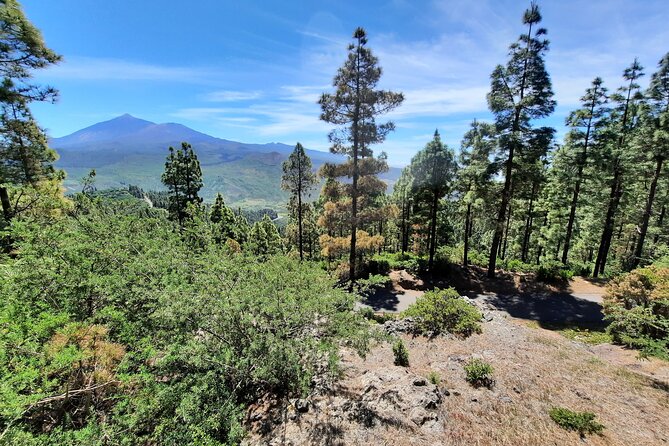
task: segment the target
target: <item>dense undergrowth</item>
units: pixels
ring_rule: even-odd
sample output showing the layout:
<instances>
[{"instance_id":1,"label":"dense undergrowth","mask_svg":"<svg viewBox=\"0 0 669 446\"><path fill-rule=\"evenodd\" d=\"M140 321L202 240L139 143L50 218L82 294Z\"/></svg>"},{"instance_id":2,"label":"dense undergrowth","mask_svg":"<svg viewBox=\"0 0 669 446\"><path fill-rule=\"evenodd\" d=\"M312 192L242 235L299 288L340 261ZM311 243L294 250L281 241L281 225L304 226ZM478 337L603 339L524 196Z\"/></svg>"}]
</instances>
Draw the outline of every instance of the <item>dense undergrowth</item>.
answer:
<instances>
[{"instance_id":1,"label":"dense undergrowth","mask_svg":"<svg viewBox=\"0 0 669 446\"><path fill-rule=\"evenodd\" d=\"M669 268L662 266L652 266L641 268L613 279L607 289L604 301L604 312L609 323L608 331L615 342L640 350L642 355L656 356L664 359L669 360Z\"/></svg>"},{"instance_id":2,"label":"dense undergrowth","mask_svg":"<svg viewBox=\"0 0 669 446\"><path fill-rule=\"evenodd\" d=\"M344 341L364 353L367 341L367 323L353 311L354 296L334 286L334 280L312 263L303 263L285 256L272 256L263 261L227 250L226 246L213 243L192 245L160 214L136 216L136 209L119 202L89 202L84 197L67 218L16 221L11 228L15 252L0 262L0 396L0 444L15 445L123 444L214 445L237 443L243 435L242 422L245 406L263 394L300 395L309 389L313 374L336 374L338 346ZM206 227L197 232L207 235Z\"/></svg>"}]
</instances>

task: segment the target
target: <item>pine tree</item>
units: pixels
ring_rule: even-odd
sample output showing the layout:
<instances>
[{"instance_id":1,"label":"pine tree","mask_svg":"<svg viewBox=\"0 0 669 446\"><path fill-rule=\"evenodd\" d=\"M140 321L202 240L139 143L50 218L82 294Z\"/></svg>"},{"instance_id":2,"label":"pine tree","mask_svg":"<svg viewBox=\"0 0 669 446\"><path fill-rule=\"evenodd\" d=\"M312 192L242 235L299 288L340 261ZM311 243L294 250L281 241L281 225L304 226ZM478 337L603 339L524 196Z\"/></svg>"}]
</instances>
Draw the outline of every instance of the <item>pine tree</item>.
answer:
<instances>
[{"instance_id":1,"label":"pine tree","mask_svg":"<svg viewBox=\"0 0 669 446\"><path fill-rule=\"evenodd\" d=\"M457 188L461 195L461 200L465 207L465 215L463 227L463 266L467 266L469 262L470 238L473 231L474 219L473 214L477 201L482 198L489 187L493 176L497 171L499 167L497 162L491 158L497 146L496 132L493 125L474 120L471 124L471 128L465 134L462 141L459 156L459 166L457 182Z\"/></svg>"},{"instance_id":2,"label":"pine tree","mask_svg":"<svg viewBox=\"0 0 669 446\"><path fill-rule=\"evenodd\" d=\"M168 210L172 219L178 222L179 226L182 227L189 214L188 210L189 206L199 207L202 202L199 192L202 187L202 174L199 161L190 144L184 142L179 149L169 148L169 154L165 166L165 171L161 178L163 183L168 188L169 194L169 206Z\"/></svg>"},{"instance_id":3,"label":"pine tree","mask_svg":"<svg viewBox=\"0 0 669 446\"><path fill-rule=\"evenodd\" d=\"M300 259L303 260L304 249L303 248L303 223L305 210L303 200L303 196L309 193L310 189L317 183L316 177L312 171L312 164L311 160L306 154L302 145L298 142L294 150L283 164L282 188L290 192L291 196L289 206L292 218L298 222L298 247L300 255Z\"/></svg>"},{"instance_id":4,"label":"pine tree","mask_svg":"<svg viewBox=\"0 0 669 446\"><path fill-rule=\"evenodd\" d=\"M399 230L399 248L403 255L409 249L411 222L411 213L413 205L413 197L411 193L413 180L411 175L411 171L410 167L405 167L402 171L398 180L395 182L393 190L393 200L399 211L399 220L398 224Z\"/></svg>"},{"instance_id":5,"label":"pine tree","mask_svg":"<svg viewBox=\"0 0 669 446\"><path fill-rule=\"evenodd\" d=\"M567 137L568 147L578 151L575 155L573 161L576 167L572 197L570 205L570 211L561 259L563 264L567 264L580 192L583 181L584 170L591 156L589 150L595 143L600 120L604 117L607 111L605 107L607 100L606 89L601 78L597 77L593 80L590 88L586 89L585 95L581 99L582 107L571 113L567 119L567 124L571 129Z\"/></svg>"},{"instance_id":6,"label":"pine tree","mask_svg":"<svg viewBox=\"0 0 669 446\"><path fill-rule=\"evenodd\" d=\"M230 239L235 239L236 225L236 221L234 213L229 207L225 205L222 195L217 193L214 204L212 205L209 218L214 227L214 237L217 243L222 243Z\"/></svg>"},{"instance_id":7,"label":"pine tree","mask_svg":"<svg viewBox=\"0 0 669 446\"><path fill-rule=\"evenodd\" d=\"M524 143L531 130L531 120L545 117L551 114L555 107L551 82L545 67L543 57L548 48L548 41L541 37L547 33L544 28L533 29L541 22L541 15L537 4L533 2L523 15L523 23L528 26L528 31L510 46L509 60L505 66L498 65L491 75L491 91L488 95L489 107L495 117L496 126L500 134L500 145L507 155L504 161L505 180L490 252L488 275L494 278L497 254L503 234L508 207L511 199L515 157L523 148Z\"/></svg>"},{"instance_id":8,"label":"pine tree","mask_svg":"<svg viewBox=\"0 0 669 446\"><path fill-rule=\"evenodd\" d=\"M439 201L449 192L456 173L456 165L453 152L442 142L439 133L435 131L433 140L414 156L410 165L412 180L412 189L417 201L425 202L429 209L429 224L428 247L429 256L428 269L433 272L434 256L436 251L437 217L439 206Z\"/></svg>"},{"instance_id":9,"label":"pine tree","mask_svg":"<svg viewBox=\"0 0 669 446\"><path fill-rule=\"evenodd\" d=\"M0 27L2 31L0 38L0 74L2 78L0 85L0 200L5 220L9 221L16 211L12 207L8 186L35 185L45 179L53 179L55 171L51 165L56 158L55 152L49 149L44 131L40 129L30 112L29 105L32 101L54 101L57 96L56 90L50 87L42 87L31 83L33 70L45 68L60 61L61 57L47 47L44 42L41 33L28 20L16 0L5 0L0 3Z\"/></svg>"},{"instance_id":10,"label":"pine tree","mask_svg":"<svg viewBox=\"0 0 669 446\"><path fill-rule=\"evenodd\" d=\"M594 269L593 276L597 277L604 272L605 267L613 236L615 219L624 190L624 178L625 170L629 164L629 136L636 124L637 105L642 96L637 81L643 74L643 68L636 59L623 73L623 78L627 81L627 85L620 88L611 98L617 105L612 111L613 115L610 123L611 127L610 132L615 136L609 145L608 154L608 166L612 174L608 204Z\"/></svg>"},{"instance_id":11,"label":"pine tree","mask_svg":"<svg viewBox=\"0 0 669 446\"><path fill-rule=\"evenodd\" d=\"M336 90L333 94L324 93L319 101L322 110L321 120L341 127L329 133L329 139L332 144L331 149L332 153L342 153L348 155L348 162L339 166L327 166L324 172L330 179L345 176L351 179L351 184L345 188L346 194L350 199L350 216L348 220L350 235L349 266L349 276L352 283L355 279L357 229L365 216L360 214L364 205L364 194L377 194L386 187L375 175L387 169L386 160L375 159L370 146L384 141L388 133L395 129L392 122L377 125L376 117L386 113L400 105L404 99L402 94L388 91L375 89L383 72L378 65L378 60L367 46L366 32L361 28L357 28L353 36L355 42L350 45L347 59L334 78L333 85Z\"/></svg>"},{"instance_id":12,"label":"pine tree","mask_svg":"<svg viewBox=\"0 0 669 446\"><path fill-rule=\"evenodd\" d=\"M669 52L659 62L658 71L652 75L650 85L646 94L648 106L644 107L643 119L640 126L642 130L636 139L641 152L646 155L654 166L651 183L649 188L633 259L632 267L638 266L642 257L645 240L647 234L658 183L660 179L665 161L669 155Z\"/></svg>"}]
</instances>

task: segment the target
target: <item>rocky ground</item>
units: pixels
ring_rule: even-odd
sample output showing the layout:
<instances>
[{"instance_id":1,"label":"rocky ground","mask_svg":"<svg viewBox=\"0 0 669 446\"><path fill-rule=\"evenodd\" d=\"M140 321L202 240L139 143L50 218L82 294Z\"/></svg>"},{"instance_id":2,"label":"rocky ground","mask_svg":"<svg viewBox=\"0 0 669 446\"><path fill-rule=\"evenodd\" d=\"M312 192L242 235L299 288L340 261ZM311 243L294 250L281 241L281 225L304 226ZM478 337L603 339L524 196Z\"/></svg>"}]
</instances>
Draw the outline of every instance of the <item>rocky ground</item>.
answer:
<instances>
[{"instance_id":1,"label":"rocky ground","mask_svg":"<svg viewBox=\"0 0 669 446\"><path fill-rule=\"evenodd\" d=\"M394 366L390 344L377 345L364 360L350 351L343 350L342 378L332 387L313 394L308 398L283 402L265 400L250 409L247 424L251 433L247 441L249 445L578 445L669 445L669 377L665 383L666 362L659 362L654 373L639 374L625 365L607 359L600 346L593 347L570 340L557 333L516 318L484 301L478 300L486 315L482 334L463 339L446 336L430 339L401 334L409 350L410 367ZM602 436L588 436L582 440L577 433L564 431L549 418L548 411L555 406L596 413L598 421L606 427ZM472 358L482 358L494 367L495 386L491 389L472 387L465 379L464 365ZM430 383L429 376L439 377L439 384Z\"/></svg>"}]
</instances>

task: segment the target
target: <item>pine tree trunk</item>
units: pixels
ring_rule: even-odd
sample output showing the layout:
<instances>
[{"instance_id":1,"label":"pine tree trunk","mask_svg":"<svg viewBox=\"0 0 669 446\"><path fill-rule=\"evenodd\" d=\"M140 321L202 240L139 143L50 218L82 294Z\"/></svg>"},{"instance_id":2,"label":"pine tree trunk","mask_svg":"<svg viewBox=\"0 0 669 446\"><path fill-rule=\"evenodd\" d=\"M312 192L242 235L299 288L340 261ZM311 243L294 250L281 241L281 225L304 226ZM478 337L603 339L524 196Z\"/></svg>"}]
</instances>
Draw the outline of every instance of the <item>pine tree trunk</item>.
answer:
<instances>
[{"instance_id":1,"label":"pine tree trunk","mask_svg":"<svg viewBox=\"0 0 669 446\"><path fill-rule=\"evenodd\" d=\"M13 214L11 203L8 192L7 188L3 186L0 186L0 201L2 206L3 216L7 223L11 221Z\"/></svg>"},{"instance_id":2,"label":"pine tree trunk","mask_svg":"<svg viewBox=\"0 0 669 446\"><path fill-rule=\"evenodd\" d=\"M469 262L468 263L469 241L471 226L471 207L472 207L471 203L468 203L467 208L465 222L464 238L463 261L463 266L467 267Z\"/></svg>"},{"instance_id":3,"label":"pine tree trunk","mask_svg":"<svg viewBox=\"0 0 669 446\"><path fill-rule=\"evenodd\" d=\"M433 197L431 219L430 237L429 244L429 259L428 268L431 273L433 272L434 257L436 249L436 233L437 217L438 199L438 195L436 191L433 191Z\"/></svg>"},{"instance_id":4,"label":"pine tree trunk","mask_svg":"<svg viewBox=\"0 0 669 446\"><path fill-rule=\"evenodd\" d=\"M509 232L512 213L512 204L510 201L509 205L506 222L504 233L504 238L502 250L501 254L501 258L504 259L506 258L506 254L508 241L508 236ZM512 187L511 196L513 193L513 189Z\"/></svg>"},{"instance_id":5,"label":"pine tree trunk","mask_svg":"<svg viewBox=\"0 0 669 446\"><path fill-rule=\"evenodd\" d=\"M568 257L572 235L579 195L580 193L582 171L582 167L579 167L577 180L575 186L573 193L570 209L570 213L565 238L565 242L561 259L562 263L566 265L568 261Z\"/></svg>"},{"instance_id":6,"label":"pine tree trunk","mask_svg":"<svg viewBox=\"0 0 669 446\"><path fill-rule=\"evenodd\" d=\"M538 187L538 183L535 181L533 185L532 193L530 199L527 216L524 235L523 239L523 243L521 253L521 258L522 262L526 262L528 254L533 221L533 210L534 200L537 193Z\"/></svg>"},{"instance_id":7,"label":"pine tree trunk","mask_svg":"<svg viewBox=\"0 0 669 446\"><path fill-rule=\"evenodd\" d=\"M639 265L643 251L643 247L652 211L653 202L654 202L657 185L662 169L664 159L658 156L657 160L655 172L651 183L643 218L642 224L639 235L639 238L637 242L632 265L632 268L636 268Z\"/></svg>"},{"instance_id":8,"label":"pine tree trunk","mask_svg":"<svg viewBox=\"0 0 669 446\"><path fill-rule=\"evenodd\" d=\"M620 169L616 167L612 183L610 197L604 226L593 273L593 277L597 277L601 274L603 274L614 229L614 219L622 192L620 184Z\"/></svg>"}]
</instances>

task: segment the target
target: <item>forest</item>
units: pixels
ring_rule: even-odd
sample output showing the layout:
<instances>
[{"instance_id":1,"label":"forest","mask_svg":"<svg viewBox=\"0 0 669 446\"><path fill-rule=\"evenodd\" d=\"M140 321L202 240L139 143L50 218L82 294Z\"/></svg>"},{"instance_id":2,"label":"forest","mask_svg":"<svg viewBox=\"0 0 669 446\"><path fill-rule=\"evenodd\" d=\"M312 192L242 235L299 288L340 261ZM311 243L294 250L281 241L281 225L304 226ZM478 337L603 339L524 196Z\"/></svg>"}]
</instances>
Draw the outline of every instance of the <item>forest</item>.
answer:
<instances>
[{"instance_id":1,"label":"forest","mask_svg":"<svg viewBox=\"0 0 669 446\"><path fill-rule=\"evenodd\" d=\"M223 189L210 204L198 195L205 181L194 144L165 148L164 190L145 191L135 185L123 190L97 190L94 171L80 181L81 191L65 194L62 183L66 173L53 166L58 157L31 111L31 103L57 101L57 88L36 84L33 73L62 61L24 14L17 0L0 0L0 202L0 445L239 445L248 433L248 409L268 395L289 399L312 394L320 381L335 382L342 374L341 349L345 347L364 357L378 345L394 341L375 328L392 317L361 307L360 300L388 286L390 271L404 270L431 283L450 284L456 275L473 274L490 282L509 274L549 286L563 286L576 276L608 285L603 307L605 332L613 344L627 346L642 356L669 360L669 180L665 163L669 155L669 54L657 54L657 66L643 68L636 59L620 66L620 82L607 86L597 73L564 124L566 137L558 141L555 128L542 125L557 106L544 58L550 49L539 6L532 2L517 25L520 37L508 45L508 56L491 71L487 104L494 121L474 120L456 148L443 143L439 130L418 150L391 189L377 176L390 168L382 145L396 127L384 115L403 106L404 94L378 88L383 72L363 27L355 30L330 87L319 97L320 119L330 126L330 151L347 156L343 164L326 163L317 171L299 141L283 166L282 189L290 193L285 217L272 210L252 211L228 207ZM427 293L399 317L415 318L422 333L450 332L467 338L481 332L478 314L451 289ZM404 343L397 341L394 365L401 365Z\"/></svg>"}]
</instances>

